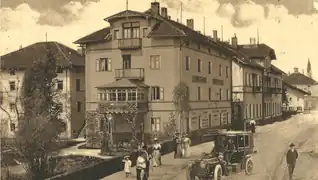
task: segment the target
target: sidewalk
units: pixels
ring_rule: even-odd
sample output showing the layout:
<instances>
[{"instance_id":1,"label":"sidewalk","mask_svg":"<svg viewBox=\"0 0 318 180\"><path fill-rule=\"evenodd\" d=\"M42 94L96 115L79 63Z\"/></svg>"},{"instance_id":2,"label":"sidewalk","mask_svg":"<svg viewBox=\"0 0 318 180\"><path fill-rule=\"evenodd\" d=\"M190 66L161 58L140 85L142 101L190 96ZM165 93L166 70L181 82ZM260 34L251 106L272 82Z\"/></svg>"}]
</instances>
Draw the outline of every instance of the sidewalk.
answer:
<instances>
[{"instance_id":1,"label":"sidewalk","mask_svg":"<svg viewBox=\"0 0 318 180\"><path fill-rule=\"evenodd\" d=\"M175 178L182 169L186 168L189 162L190 161L196 159L201 156L203 152L208 152L212 150L213 143L212 142L208 142L206 143L191 147L191 157L187 159L174 159L174 153L170 153L166 155L162 156L162 163L163 163L161 167L156 167L152 169L150 169L150 175L149 180L169 180ZM136 178L136 169L134 166L132 169L132 177L126 178L125 179L125 175L123 171L118 172L106 177L105 177L100 180L135 180Z\"/></svg>"}]
</instances>

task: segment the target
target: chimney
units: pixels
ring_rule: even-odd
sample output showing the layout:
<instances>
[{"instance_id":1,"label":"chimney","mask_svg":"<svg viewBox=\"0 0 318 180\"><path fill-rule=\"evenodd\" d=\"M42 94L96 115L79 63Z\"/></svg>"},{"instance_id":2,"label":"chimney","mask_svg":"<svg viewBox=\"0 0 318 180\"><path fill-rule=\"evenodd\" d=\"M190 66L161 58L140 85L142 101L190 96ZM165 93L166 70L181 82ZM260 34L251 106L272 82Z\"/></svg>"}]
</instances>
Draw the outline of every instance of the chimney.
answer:
<instances>
[{"instance_id":1,"label":"chimney","mask_svg":"<svg viewBox=\"0 0 318 180\"><path fill-rule=\"evenodd\" d=\"M192 29L194 29L194 20L192 19L188 19L186 20L187 24L187 28L188 27Z\"/></svg>"},{"instance_id":2,"label":"chimney","mask_svg":"<svg viewBox=\"0 0 318 180\"><path fill-rule=\"evenodd\" d=\"M160 12L159 13L160 9L160 3L158 2L152 2L151 5L151 9L154 13L159 14Z\"/></svg>"},{"instance_id":3,"label":"chimney","mask_svg":"<svg viewBox=\"0 0 318 180\"><path fill-rule=\"evenodd\" d=\"M289 70L288 73L289 76L291 74Z\"/></svg>"},{"instance_id":4,"label":"chimney","mask_svg":"<svg viewBox=\"0 0 318 180\"><path fill-rule=\"evenodd\" d=\"M217 30L213 30L213 38L216 42L218 39Z\"/></svg>"},{"instance_id":5,"label":"chimney","mask_svg":"<svg viewBox=\"0 0 318 180\"><path fill-rule=\"evenodd\" d=\"M167 9L166 7L162 7L161 10L161 16L165 18L168 18L168 14Z\"/></svg>"},{"instance_id":6,"label":"chimney","mask_svg":"<svg viewBox=\"0 0 318 180\"><path fill-rule=\"evenodd\" d=\"M169 21L171 18L171 16L168 16Z\"/></svg>"},{"instance_id":7,"label":"chimney","mask_svg":"<svg viewBox=\"0 0 318 180\"><path fill-rule=\"evenodd\" d=\"M238 40L236 36L236 35L235 33L233 38L232 36L232 42L231 40L232 46L232 47L236 49L238 45Z\"/></svg>"},{"instance_id":8,"label":"chimney","mask_svg":"<svg viewBox=\"0 0 318 180\"><path fill-rule=\"evenodd\" d=\"M294 73L299 73L299 69L296 67L294 67Z\"/></svg>"},{"instance_id":9,"label":"chimney","mask_svg":"<svg viewBox=\"0 0 318 180\"><path fill-rule=\"evenodd\" d=\"M250 43L251 45L255 45L256 43L256 39L254 38L250 38Z\"/></svg>"},{"instance_id":10,"label":"chimney","mask_svg":"<svg viewBox=\"0 0 318 180\"><path fill-rule=\"evenodd\" d=\"M304 69L302 69L302 74L304 74Z\"/></svg>"},{"instance_id":11,"label":"chimney","mask_svg":"<svg viewBox=\"0 0 318 180\"><path fill-rule=\"evenodd\" d=\"M19 49L22 49L23 48L21 44L19 47Z\"/></svg>"}]
</instances>

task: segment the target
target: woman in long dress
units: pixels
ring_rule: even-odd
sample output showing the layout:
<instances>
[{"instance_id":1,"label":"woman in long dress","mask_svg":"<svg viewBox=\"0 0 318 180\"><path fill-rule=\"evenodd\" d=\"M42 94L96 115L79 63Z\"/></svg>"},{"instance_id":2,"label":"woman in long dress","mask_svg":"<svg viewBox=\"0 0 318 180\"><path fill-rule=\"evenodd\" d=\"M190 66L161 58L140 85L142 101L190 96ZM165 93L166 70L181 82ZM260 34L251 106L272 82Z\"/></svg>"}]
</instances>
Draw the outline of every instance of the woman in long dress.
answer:
<instances>
[{"instance_id":1,"label":"woman in long dress","mask_svg":"<svg viewBox=\"0 0 318 180\"><path fill-rule=\"evenodd\" d=\"M182 138L180 134L178 134L176 138L176 158L181 158L182 156Z\"/></svg>"},{"instance_id":2,"label":"woman in long dress","mask_svg":"<svg viewBox=\"0 0 318 180\"><path fill-rule=\"evenodd\" d=\"M161 165L161 144L159 143L157 138L154 139L155 143L153 146L153 167L157 167Z\"/></svg>"},{"instance_id":3,"label":"woman in long dress","mask_svg":"<svg viewBox=\"0 0 318 180\"><path fill-rule=\"evenodd\" d=\"M191 152L190 149L191 141L189 137L185 134L183 141L184 149L184 157L186 158L190 157Z\"/></svg>"}]
</instances>

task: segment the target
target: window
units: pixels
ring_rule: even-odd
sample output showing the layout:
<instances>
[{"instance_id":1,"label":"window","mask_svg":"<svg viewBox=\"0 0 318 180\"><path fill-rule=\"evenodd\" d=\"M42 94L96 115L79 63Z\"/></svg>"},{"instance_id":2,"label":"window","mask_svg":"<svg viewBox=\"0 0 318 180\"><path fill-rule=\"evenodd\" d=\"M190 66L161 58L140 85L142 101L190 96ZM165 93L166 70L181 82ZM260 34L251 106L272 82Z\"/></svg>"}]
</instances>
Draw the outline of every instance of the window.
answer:
<instances>
[{"instance_id":1,"label":"window","mask_svg":"<svg viewBox=\"0 0 318 180\"><path fill-rule=\"evenodd\" d=\"M151 90L151 100L163 100L164 98L164 89L160 87L152 87Z\"/></svg>"},{"instance_id":2,"label":"window","mask_svg":"<svg viewBox=\"0 0 318 180\"><path fill-rule=\"evenodd\" d=\"M199 49L200 51L201 48L200 44L197 44L197 49Z\"/></svg>"},{"instance_id":3,"label":"window","mask_svg":"<svg viewBox=\"0 0 318 180\"><path fill-rule=\"evenodd\" d=\"M97 59L96 62L96 70L97 72L106 71L111 71L112 69L112 62L110 58L99 58L101 59Z\"/></svg>"},{"instance_id":4,"label":"window","mask_svg":"<svg viewBox=\"0 0 318 180\"><path fill-rule=\"evenodd\" d=\"M208 91L209 95L208 93L209 99L210 100L212 100L212 95L211 97L212 93L212 89L210 87Z\"/></svg>"},{"instance_id":5,"label":"window","mask_svg":"<svg viewBox=\"0 0 318 180\"><path fill-rule=\"evenodd\" d=\"M186 70L190 70L190 57L186 56Z\"/></svg>"},{"instance_id":6,"label":"window","mask_svg":"<svg viewBox=\"0 0 318 180\"><path fill-rule=\"evenodd\" d=\"M198 95L197 99L200 100L201 100L201 88L199 87L197 87L197 97Z\"/></svg>"},{"instance_id":7,"label":"window","mask_svg":"<svg viewBox=\"0 0 318 180\"><path fill-rule=\"evenodd\" d=\"M63 90L63 80L58 80L57 83L57 89L59 90Z\"/></svg>"},{"instance_id":8,"label":"window","mask_svg":"<svg viewBox=\"0 0 318 180\"><path fill-rule=\"evenodd\" d=\"M199 59L197 60L198 72L201 72L202 68L202 61Z\"/></svg>"},{"instance_id":9,"label":"window","mask_svg":"<svg viewBox=\"0 0 318 180\"><path fill-rule=\"evenodd\" d=\"M126 55L122 55L122 59L123 61L122 66L123 64L123 69L131 69L131 55L129 54L124 54Z\"/></svg>"},{"instance_id":10,"label":"window","mask_svg":"<svg viewBox=\"0 0 318 180\"><path fill-rule=\"evenodd\" d=\"M12 91L16 90L16 88L15 81L9 81L10 91Z\"/></svg>"},{"instance_id":11,"label":"window","mask_svg":"<svg viewBox=\"0 0 318 180\"><path fill-rule=\"evenodd\" d=\"M15 70L10 70L9 74L11 75L15 75Z\"/></svg>"},{"instance_id":12,"label":"window","mask_svg":"<svg viewBox=\"0 0 318 180\"><path fill-rule=\"evenodd\" d=\"M150 68L153 69L160 69L161 65L160 59L160 55L151 55L150 58Z\"/></svg>"},{"instance_id":13,"label":"window","mask_svg":"<svg viewBox=\"0 0 318 180\"><path fill-rule=\"evenodd\" d=\"M80 83L80 79L76 79L76 91L80 91L80 86L81 88Z\"/></svg>"},{"instance_id":14,"label":"window","mask_svg":"<svg viewBox=\"0 0 318 180\"><path fill-rule=\"evenodd\" d=\"M11 103L9 104L10 112L14 112L15 110L15 104L13 103Z\"/></svg>"},{"instance_id":15,"label":"window","mask_svg":"<svg viewBox=\"0 0 318 180\"><path fill-rule=\"evenodd\" d=\"M152 117L151 120L151 131L154 132L160 132L160 120L161 122L160 117Z\"/></svg>"},{"instance_id":16,"label":"window","mask_svg":"<svg viewBox=\"0 0 318 180\"><path fill-rule=\"evenodd\" d=\"M249 117L252 118L252 106L253 105L249 104Z\"/></svg>"},{"instance_id":17,"label":"window","mask_svg":"<svg viewBox=\"0 0 318 180\"><path fill-rule=\"evenodd\" d=\"M140 27L139 26L139 22L129 22L127 23L123 23L123 35L124 39L138 38L140 37L140 33L139 31Z\"/></svg>"},{"instance_id":18,"label":"window","mask_svg":"<svg viewBox=\"0 0 318 180\"><path fill-rule=\"evenodd\" d=\"M229 76L228 71L228 67L226 67L226 71L225 74L226 72L226 77L228 77Z\"/></svg>"},{"instance_id":19,"label":"window","mask_svg":"<svg viewBox=\"0 0 318 180\"><path fill-rule=\"evenodd\" d=\"M56 69L56 73L63 73L63 68L61 67L57 67Z\"/></svg>"},{"instance_id":20,"label":"window","mask_svg":"<svg viewBox=\"0 0 318 180\"><path fill-rule=\"evenodd\" d=\"M10 131L13 132L15 131L16 127L15 123L10 123Z\"/></svg>"},{"instance_id":21,"label":"window","mask_svg":"<svg viewBox=\"0 0 318 180\"><path fill-rule=\"evenodd\" d=\"M77 112L81 112L81 102L77 102Z\"/></svg>"},{"instance_id":22,"label":"window","mask_svg":"<svg viewBox=\"0 0 318 180\"><path fill-rule=\"evenodd\" d=\"M226 100L229 100L229 89L226 89Z\"/></svg>"},{"instance_id":23,"label":"window","mask_svg":"<svg viewBox=\"0 0 318 180\"><path fill-rule=\"evenodd\" d=\"M208 65L208 73L211 74L212 72L212 62L209 62Z\"/></svg>"},{"instance_id":24,"label":"window","mask_svg":"<svg viewBox=\"0 0 318 180\"><path fill-rule=\"evenodd\" d=\"M119 30L114 30L114 38L113 36L114 40L120 39L119 38Z\"/></svg>"},{"instance_id":25,"label":"window","mask_svg":"<svg viewBox=\"0 0 318 180\"><path fill-rule=\"evenodd\" d=\"M219 65L219 76L222 76L222 65Z\"/></svg>"},{"instance_id":26,"label":"window","mask_svg":"<svg viewBox=\"0 0 318 180\"><path fill-rule=\"evenodd\" d=\"M259 117L259 111L258 104L256 104L256 117Z\"/></svg>"},{"instance_id":27,"label":"window","mask_svg":"<svg viewBox=\"0 0 318 180\"><path fill-rule=\"evenodd\" d=\"M245 72L245 76L244 77L245 83L244 83L246 87L248 84L248 74L249 73Z\"/></svg>"},{"instance_id":28,"label":"window","mask_svg":"<svg viewBox=\"0 0 318 180\"><path fill-rule=\"evenodd\" d=\"M117 101L126 101L126 90L119 90L121 89L117 90L117 99L118 97Z\"/></svg>"},{"instance_id":29,"label":"window","mask_svg":"<svg viewBox=\"0 0 318 180\"><path fill-rule=\"evenodd\" d=\"M143 37L147 37L148 33L148 28L143 28Z\"/></svg>"},{"instance_id":30,"label":"window","mask_svg":"<svg viewBox=\"0 0 318 180\"><path fill-rule=\"evenodd\" d=\"M219 100L222 100L222 94L223 92L221 88L219 90Z\"/></svg>"}]
</instances>

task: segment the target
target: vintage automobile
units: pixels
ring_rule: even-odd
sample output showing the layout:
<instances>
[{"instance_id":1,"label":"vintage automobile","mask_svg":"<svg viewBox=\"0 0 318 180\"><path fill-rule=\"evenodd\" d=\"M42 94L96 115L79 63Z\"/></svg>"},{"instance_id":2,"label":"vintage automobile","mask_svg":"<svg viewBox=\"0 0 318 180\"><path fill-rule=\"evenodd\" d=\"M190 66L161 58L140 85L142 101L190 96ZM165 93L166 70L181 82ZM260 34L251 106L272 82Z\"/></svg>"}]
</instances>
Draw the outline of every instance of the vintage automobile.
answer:
<instances>
[{"instance_id":1,"label":"vintage automobile","mask_svg":"<svg viewBox=\"0 0 318 180\"><path fill-rule=\"evenodd\" d=\"M253 168L252 154L256 152L254 150L253 135L251 132L241 131L228 131L223 129L221 130L216 130L210 133L215 137L215 145L213 150L209 153L204 153L201 158L193 161L189 164L188 168L187 179L190 180L207 180L212 179L217 180L221 180L224 175L228 175L230 173L237 173L245 170L246 175L251 175ZM224 155L228 155L225 153L229 152L225 144L230 138L232 142L234 150L230 153L229 162L225 162Z\"/></svg>"}]
</instances>

